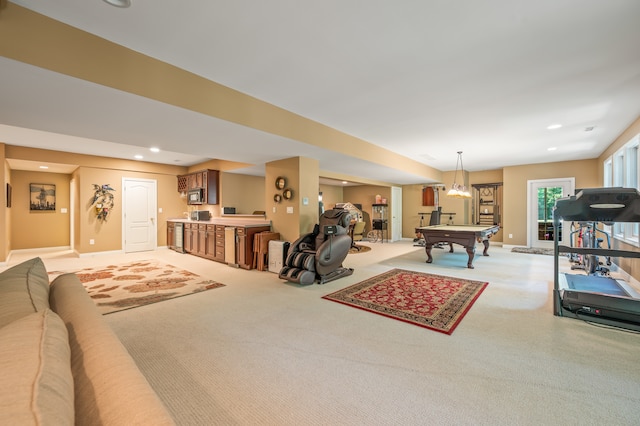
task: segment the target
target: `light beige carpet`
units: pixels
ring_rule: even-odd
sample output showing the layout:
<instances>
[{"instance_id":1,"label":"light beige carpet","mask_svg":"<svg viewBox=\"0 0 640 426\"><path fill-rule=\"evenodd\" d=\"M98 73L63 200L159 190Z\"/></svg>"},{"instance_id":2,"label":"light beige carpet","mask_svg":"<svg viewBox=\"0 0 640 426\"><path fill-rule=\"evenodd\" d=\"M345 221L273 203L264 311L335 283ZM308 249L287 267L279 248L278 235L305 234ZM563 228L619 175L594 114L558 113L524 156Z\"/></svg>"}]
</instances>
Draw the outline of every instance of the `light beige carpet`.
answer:
<instances>
[{"instance_id":1,"label":"light beige carpet","mask_svg":"<svg viewBox=\"0 0 640 426\"><path fill-rule=\"evenodd\" d=\"M78 257L42 257L48 270L69 270L109 263L120 264L152 258L227 284L224 288L126 310L105 317L180 426L221 425L299 426L484 425L637 425L640 412L640 370L638 366L640 339L638 335L553 315L553 256L518 254L492 243L489 257L477 256L474 269L467 269L465 251L433 250L434 262L427 265L425 251L409 241L369 245L372 251L347 257L343 266L354 268L353 275L321 285L297 286L279 279L277 274L238 268L166 249L150 252ZM451 336L326 301L321 297L395 268L490 282ZM559 258L561 270L569 272L571 264L566 257Z\"/></svg>"},{"instance_id":2,"label":"light beige carpet","mask_svg":"<svg viewBox=\"0 0 640 426\"><path fill-rule=\"evenodd\" d=\"M102 314L107 314L166 300L225 286L212 280L205 279L195 273L167 264L153 260L143 260L123 264L89 267L78 270L70 271L77 275ZM49 273L51 280L66 272L62 271L53 271Z\"/></svg>"}]
</instances>

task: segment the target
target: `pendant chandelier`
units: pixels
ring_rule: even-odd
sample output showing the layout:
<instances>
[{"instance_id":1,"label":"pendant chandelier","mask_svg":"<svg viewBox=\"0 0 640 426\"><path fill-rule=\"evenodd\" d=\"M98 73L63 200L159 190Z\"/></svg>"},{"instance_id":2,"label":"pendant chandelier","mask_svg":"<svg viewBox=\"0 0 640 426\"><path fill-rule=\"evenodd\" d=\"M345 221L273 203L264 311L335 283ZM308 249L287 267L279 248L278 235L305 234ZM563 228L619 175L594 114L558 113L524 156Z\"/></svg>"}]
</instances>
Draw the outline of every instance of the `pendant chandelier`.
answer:
<instances>
[{"instance_id":1,"label":"pendant chandelier","mask_svg":"<svg viewBox=\"0 0 640 426\"><path fill-rule=\"evenodd\" d=\"M458 155L455 172L454 179L451 189L447 192L447 196L451 197L460 198L472 198L470 193L465 186L457 183L458 171L460 167L463 183L464 181L464 169L462 161L462 150L457 152Z\"/></svg>"}]
</instances>

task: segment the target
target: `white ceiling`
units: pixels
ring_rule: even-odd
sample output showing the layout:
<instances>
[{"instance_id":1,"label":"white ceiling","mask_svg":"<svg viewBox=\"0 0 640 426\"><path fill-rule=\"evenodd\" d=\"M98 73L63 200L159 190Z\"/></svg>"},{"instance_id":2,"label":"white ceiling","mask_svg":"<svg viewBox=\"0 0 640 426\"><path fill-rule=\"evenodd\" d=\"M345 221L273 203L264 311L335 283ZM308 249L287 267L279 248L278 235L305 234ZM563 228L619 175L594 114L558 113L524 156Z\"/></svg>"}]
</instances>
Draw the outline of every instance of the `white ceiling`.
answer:
<instances>
[{"instance_id":1,"label":"white ceiling","mask_svg":"<svg viewBox=\"0 0 640 426\"><path fill-rule=\"evenodd\" d=\"M142 53L151 56L441 170L454 170L458 151L464 151L464 169L476 171L515 165L596 157L640 115L640 2L636 0L541 0L536 2L516 0L417 0L373 1L338 0L202 1L134 0L128 9L114 8L101 0L22 0L13 2ZM318 158L322 170L401 184L424 183L426 178L390 167L383 167L329 151L0 57L0 140L12 144L127 158L140 151L147 161L191 165L209 157L256 164L242 172L263 175L265 162L295 156ZM153 155L146 148L159 146L163 152ZM558 123L563 127L548 131L547 126Z\"/></svg>"}]
</instances>

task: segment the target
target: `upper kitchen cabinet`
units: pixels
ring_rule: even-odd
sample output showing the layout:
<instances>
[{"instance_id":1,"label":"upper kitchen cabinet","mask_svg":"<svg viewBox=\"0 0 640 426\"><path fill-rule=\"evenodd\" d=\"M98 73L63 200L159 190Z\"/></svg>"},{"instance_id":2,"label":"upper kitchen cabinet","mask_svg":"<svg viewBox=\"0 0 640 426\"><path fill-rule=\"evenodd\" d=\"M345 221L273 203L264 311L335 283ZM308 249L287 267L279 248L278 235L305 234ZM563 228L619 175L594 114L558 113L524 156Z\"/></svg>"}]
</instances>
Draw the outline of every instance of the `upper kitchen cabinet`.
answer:
<instances>
[{"instance_id":1,"label":"upper kitchen cabinet","mask_svg":"<svg viewBox=\"0 0 640 426\"><path fill-rule=\"evenodd\" d=\"M207 170L198 171L185 175L178 176L178 192L186 192L197 189L201 189L203 198L201 204L219 204L219 171L207 169Z\"/></svg>"}]
</instances>

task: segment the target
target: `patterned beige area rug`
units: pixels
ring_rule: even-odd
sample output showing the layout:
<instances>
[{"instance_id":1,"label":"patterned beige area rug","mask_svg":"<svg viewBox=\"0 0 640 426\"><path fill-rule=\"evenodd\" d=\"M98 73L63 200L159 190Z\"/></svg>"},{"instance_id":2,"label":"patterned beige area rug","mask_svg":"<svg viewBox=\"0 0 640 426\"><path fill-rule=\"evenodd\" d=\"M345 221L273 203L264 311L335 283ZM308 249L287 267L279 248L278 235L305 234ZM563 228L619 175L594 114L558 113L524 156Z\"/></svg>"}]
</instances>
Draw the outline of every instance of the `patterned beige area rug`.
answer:
<instances>
[{"instance_id":1,"label":"patterned beige area rug","mask_svg":"<svg viewBox=\"0 0 640 426\"><path fill-rule=\"evenodd\" d=\"M355 244L354 246L353 244L349 251L349 254L353 254L364 253L371 251L371 247L362 245Z\"/></svg>"},{"instance_id":2,"label":"patterned beige area rug","mask_svg":"<svg viewBox=\"0 0 640 426\"><path fill-rule=\"evenodd\" d=\"M196 293L225 286L225 285L212 280L207 280L196 274L176 267L153 260L132 262L125 264L86 268L74 271L53 271L49 273L51 280L64 273L71 272L76 274L102 314L107 314Z\"/></svg>"}]
</instances>

